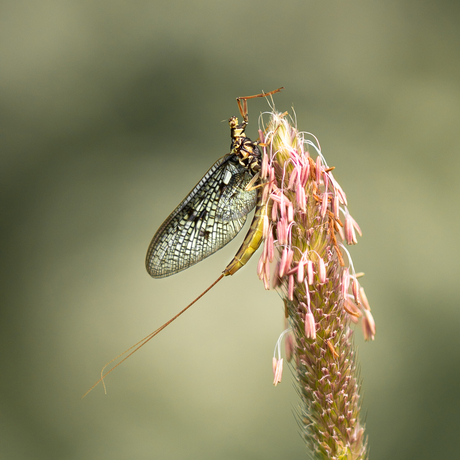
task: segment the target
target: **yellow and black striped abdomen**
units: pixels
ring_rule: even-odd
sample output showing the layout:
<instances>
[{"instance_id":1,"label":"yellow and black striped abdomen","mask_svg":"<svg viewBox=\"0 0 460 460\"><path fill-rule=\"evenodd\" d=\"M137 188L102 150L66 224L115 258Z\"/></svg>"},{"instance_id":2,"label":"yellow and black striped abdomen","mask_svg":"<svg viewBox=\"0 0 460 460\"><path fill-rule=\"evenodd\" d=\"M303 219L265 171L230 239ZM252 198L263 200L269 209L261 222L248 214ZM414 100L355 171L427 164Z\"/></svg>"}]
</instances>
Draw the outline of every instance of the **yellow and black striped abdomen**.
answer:
<instances>
[{"instance_id":1,"label":"yellow and black striped abdomen","mask_svg":"<svg viewBox=\"0 0 460 460\"><path fill-rule=\"evenodd\" d=\"M241 246L231 262L227 266L223 272L224 276L232 275L235 273L249 261L253 254L259 247L263 239L263 230L264 220L267 210L266 204L262 202L262 194L259 190L258 199L254 216L249 230Z\"/></svg>"}]
</instances>

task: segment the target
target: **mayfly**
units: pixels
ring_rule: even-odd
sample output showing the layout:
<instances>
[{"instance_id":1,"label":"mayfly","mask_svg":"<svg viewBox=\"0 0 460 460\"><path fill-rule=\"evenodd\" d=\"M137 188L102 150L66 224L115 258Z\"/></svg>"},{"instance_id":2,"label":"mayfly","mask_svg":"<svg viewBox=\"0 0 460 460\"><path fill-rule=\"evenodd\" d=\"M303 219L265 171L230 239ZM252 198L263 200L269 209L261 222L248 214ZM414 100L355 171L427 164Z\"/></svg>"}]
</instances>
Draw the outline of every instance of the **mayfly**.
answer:
<instances>
[{"instance_id":1,"label":"mayfly","mask_svg":"<svg viewBox=\"0 0 460 460\"><path fill-rule=\"evenodd\" d=\"M232 140L230 153L217 160L198 183L162 224L154 236L149 246L146 258L146 269L153 278L167 277L188 268L219 250L233 239L243 227L248 213L257 205L256 212L250 229L240 249L232 261L223 272L223 276L232 275L247 262L261 242L260 224L263 205L257 184L261 165L261 154L257 143L245 136L245 129L248 123L247 99L269 96L282 90L280 88L272 92L237 98L238 105L243 119L242 123L238 125L238 119L234 116L229 119Z\"/></svg>"},{"instance_id":2,"label":"mayfly","mask_svg":"<svg viewBox=\"0 0 460 460\"><path fill-rule=\"evenodd\" d=\"M213 254L235 238L244 225L248 214L256 208L250 228L241 246L232 260L226 267L218 279L185 308L166 323L111 361L102 369L100 381L117 366L150 340L195 303L225 276L232 275L244 266L261 244L263 232L263 219L266 211L259 185L259 175L262 159L258 141L253 141L245 135L245 131L248 121L247 101L251 99L270 96L281 91L283 87L273 91L246 97L238 97L237 101L242 120L241 124L235 115L229 119L231 134L231 151L215 162L198 183L162 224L153 237L148 249L146 259L146 271L154 278L163 278L184 270ZM103 375L105 367L128 352L125 358Z\"/></svg>"}]
</instances>

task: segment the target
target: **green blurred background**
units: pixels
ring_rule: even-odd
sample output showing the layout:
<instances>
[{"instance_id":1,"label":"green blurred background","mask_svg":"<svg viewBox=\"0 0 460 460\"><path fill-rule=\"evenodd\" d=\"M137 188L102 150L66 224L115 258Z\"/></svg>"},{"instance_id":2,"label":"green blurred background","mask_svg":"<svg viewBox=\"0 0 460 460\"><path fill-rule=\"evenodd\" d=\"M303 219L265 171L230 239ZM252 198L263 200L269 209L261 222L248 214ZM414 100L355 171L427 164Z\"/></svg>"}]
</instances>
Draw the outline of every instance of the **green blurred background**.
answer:
<instances>
[{"instance_id":1,"label":"green blurred background","mask_svg":"<svg viewBox=\"0 0 460 460\"><path fill-rule=\"evenodd\" d=\"M283 327L281 302L274 292L265 292L256 275L256 259L235 276L222 282L184 316L107 379L108 396L99 387L80 401L107 361L174 315L218 276L239 246L242 235L215 256L170 279L152 280L143 269L148 242L159 225L217 158L228 152L230 139L226 120L237 112L235 97L286 87L274 100L279 111L295 109L300 129L314 132L348 197L350 209L365 234L352 252L357 269L367 272L363 282L377 322L376 342L364 343L360 329L356 333L363 378L364 409L372 460L454 458L458 456L459 368L458 233L460 88L460 3L456 1L404 0L376 1L185 1L14 1L2 1L0 18L2 147L1 152L1 343L0 458L5 459L258 459L307 458L293 414L297 401L288 370L280 387L272 387L271 357L274 345ZM251 101L249 135L256 137L257 115L268 108L264 100Z\"/></svg>"}]
</instances>

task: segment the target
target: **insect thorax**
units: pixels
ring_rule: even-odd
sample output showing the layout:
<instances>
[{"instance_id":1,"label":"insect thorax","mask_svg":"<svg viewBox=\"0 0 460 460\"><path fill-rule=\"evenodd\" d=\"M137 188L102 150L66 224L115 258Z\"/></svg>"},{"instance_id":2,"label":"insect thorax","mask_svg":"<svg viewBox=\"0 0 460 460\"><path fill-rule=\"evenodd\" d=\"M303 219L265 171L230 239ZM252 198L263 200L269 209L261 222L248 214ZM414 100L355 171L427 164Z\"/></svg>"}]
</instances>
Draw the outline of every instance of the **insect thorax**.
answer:
<instances>
[{"instance_id":1,"label":"insect thorax","mask_svg":"<svg viewBox=\"0 0 460 460\"><path fill-rule=\"evenodd\" d=\"M229 119L229 125L231 129L231 136L232 140L231 147L231 153L237 156L240 164L255 173L259 171L261 166L261 154L258 146L258 142L254 142L245 135L245 129L247 125L247 121L245 120L239 125L237 117L234 116Z\"/></svg>"}]
</instances>

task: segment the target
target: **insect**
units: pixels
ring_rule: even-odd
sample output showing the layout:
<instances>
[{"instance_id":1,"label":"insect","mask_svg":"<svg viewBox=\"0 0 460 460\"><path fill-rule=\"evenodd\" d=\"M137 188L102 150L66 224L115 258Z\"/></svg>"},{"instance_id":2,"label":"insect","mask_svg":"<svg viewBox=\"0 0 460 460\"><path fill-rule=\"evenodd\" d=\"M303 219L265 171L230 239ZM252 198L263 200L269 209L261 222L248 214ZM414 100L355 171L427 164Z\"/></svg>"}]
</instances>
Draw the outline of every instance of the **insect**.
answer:
<instances>
[{"instance_id":1,"label":"insect","mask_svg":"<svg viewBox=\"0 0 460 460\"><path fill-rule=\"evenodd\" d=\"M154 235L147 252L146 261L146 269L153 278L163 278L184 270L197 263L219 250L232 240L242 228L249 212L256 208L250 228L239 250L217 280L181 311L160 327L105 365L101 372L101 378L83 395L85 396L101 381L105 389L104 377L106 376L192 306L225 276L232 275L244 266L262 242L263 220L266 210L259 188L259 172L261 168L261 154L258 141L253 141L244 134L248 121L247 100L255 98L270 96L282 90L282 87L273 91L252 96L237 98L238 108L243 119L240 125L236 116L229 118L231 134L231 149L229 153L216 161L192 190L167 218ZM105 368L117 359L121 360L104 374Z\"/></svg>"},{"instance_id":2,"label":"insect","mask_svg":"<svg viewBox=\"0 0 460 460\"><path fill-rule=\"evenodd\" d=\"M146 259L146 269L153 278L161 278L169 276L188 268L216 252L232 240L243 227L248 213L257 206L250 229L240 249L223 273L224 276L231 275L244 265L259 246L262 239L262 218L265 209L257 185L261 163L261 154L257 143L247 137L244 132L248 122L247 99L269 96L284 89L279 87L277 90L252 96L236 98L243 121L239 125L237 117L233 116L228 120L231 131L231 152L216 161L192 190L168 217L155 234L148 248Z\"/></svg>"}]
</instances>

